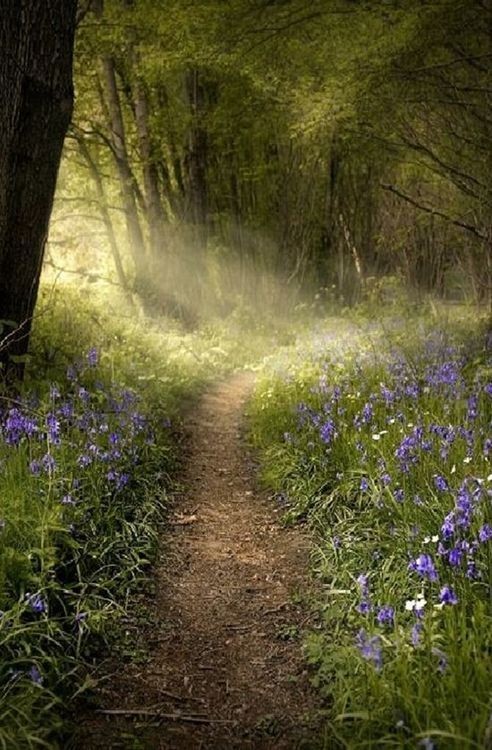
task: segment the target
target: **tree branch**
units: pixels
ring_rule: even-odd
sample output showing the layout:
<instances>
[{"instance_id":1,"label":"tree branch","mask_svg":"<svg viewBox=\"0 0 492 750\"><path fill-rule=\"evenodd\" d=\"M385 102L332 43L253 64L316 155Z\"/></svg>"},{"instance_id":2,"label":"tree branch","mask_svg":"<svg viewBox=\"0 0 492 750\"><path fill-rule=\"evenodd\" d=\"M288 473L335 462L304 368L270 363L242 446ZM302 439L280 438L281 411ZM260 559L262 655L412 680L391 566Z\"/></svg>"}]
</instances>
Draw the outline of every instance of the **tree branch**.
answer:
<instances>
[{"instance_id":1,"label":"tree branch","mask_svg":"<svg viewBox=\"0 0 492 750\"><path fill-rule=\"evenodd\" d=\"M441 217L454 225L466 230L473 234L481 240L487 240L487 236L480 231L474 226L462 221L453 218L441 211L437 209L423 205L410 196L404 193L393 185L382 183L380 184L383 189L392 193L419 209L429 214Z\"/></svg>"}]
</instances>

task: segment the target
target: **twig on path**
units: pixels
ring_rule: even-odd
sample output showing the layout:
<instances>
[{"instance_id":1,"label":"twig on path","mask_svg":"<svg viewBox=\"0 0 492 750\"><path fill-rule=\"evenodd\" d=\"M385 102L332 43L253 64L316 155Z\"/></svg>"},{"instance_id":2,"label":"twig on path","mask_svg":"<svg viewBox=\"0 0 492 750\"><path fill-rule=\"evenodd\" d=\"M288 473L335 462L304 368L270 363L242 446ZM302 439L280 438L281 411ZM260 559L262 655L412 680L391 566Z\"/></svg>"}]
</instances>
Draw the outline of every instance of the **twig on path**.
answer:
<instances>
[{"instance_id":1,"label":"twig on path","mask_svg":"<svg viewBox=\"0 0 492 750\"><path fill-rule=\"evenodd\" d=\"M189 723L202 724L225 723L233 723L228 720L214 719L209 717L191 714L171 713L165 713L143 708L141 709L99 709L97 713L116 716L136 716L156 718L164 720Z\"/></svg>"},{"instance_id":2,"label":"twig on path","mask_svg":"<svg viewBox=\"0 0 492 750\"><path fill-rule=\"evenodd\" d=\"M196 522L198 518L196 514L188 515L178 514L177 516L169 521L170 525L177 526L184 526L192 524Z\"/></svg>"},{"instance_id":3,"label":"twig on path","mask_svg":"<svg viewBox=\"0 0 492 750\"><path fill-rule=\"evenodd\" d=\"M232 625L228 625L224 628L228 631L231 631L232 633L236 633L240 635L248 633L252 630L253 626L254 625L246 626Z\"/></svg>"},{"instance_id":4,"label":"twig on path","mask_svg":"<svg viewBox=\"0 0 492 750\"><path fill-rule=\"evenodd\" d=\"M194 702L203 704L206 702L202 699L191 696L185 696L181 695L165 690L159 688L159 695L165 697L172 699L179 702ZM157 676L162 677L162 672L146 672L144 676ZM142 677L143 672L135 676L137 678Z\"/></svg>"},{"instance_id":5,"label":"twig on path","mask_svg":"<svg viewBox=\"0 0 492 750\"><path fill-rule=\"evenodd\" d=\"M278 613L290 605L290 601L286 601L277 606L277 607L265 610L262 612L262 616L265 616L270 614L274 614Z\"/></svg>"}]
</instances>

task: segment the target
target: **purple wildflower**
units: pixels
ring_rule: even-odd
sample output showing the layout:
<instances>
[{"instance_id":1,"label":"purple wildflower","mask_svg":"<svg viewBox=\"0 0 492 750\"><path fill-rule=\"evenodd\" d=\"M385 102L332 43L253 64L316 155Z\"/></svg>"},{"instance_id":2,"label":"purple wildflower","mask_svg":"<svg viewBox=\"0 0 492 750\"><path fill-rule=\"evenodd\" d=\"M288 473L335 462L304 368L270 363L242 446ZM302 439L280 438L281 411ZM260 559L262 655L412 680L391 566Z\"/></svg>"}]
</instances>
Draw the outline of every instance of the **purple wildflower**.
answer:
<instances>
[{"instance_id":1,"label":"purple wildflower","mask_svg":"<svg viewBox=\"0 0 492 750\"><path fill-rule=\"evenodd\" d=\"M32 460L29 465L29 469L31 473L35 476L39 476L41 473L42 467L39 461L35 460Z\"/></svg>"},{"instance_id":2,"label":"purple wildflower","mask_svg":"<svg viewBox=\"0 0 492 750\"><path fill-rule=\"evenodd\" d=\"M462 560L463 554L461 547L457 545L449 551L448 556L448 562L452 567L456 567L460 565Z\"/></svg>"},{"instance_id":3,"label":"purple wildflower","mask_svg":"<svg viewBox=\"0 0 492 750\"><path fill-rule=\"evenodd\" d=\"M97 349L98 348L93 347L88 351L87 356L87 361L90 367L96 367L98 363L99 359L99 353Z\"/></svg>"},{"instance_id":4,"label":"purple wildflower","mask_svg":"<svg viewBox=\"0 0 492 750\"><path fill-rule=\"evenodd\" d=\"M439 599L440 603L447 605L456 605L458 602L458 598L453 589L450 586L446 585L441 588Z\"/></svg>"},{"instance_id":5,"label":"purple wildflower","mask_svg":"<svg viewBox=\"0 0 492 750\"><path fill-rule=\"evenodd\" d=\"M392 626L394 619L394 611L393 607L389 606L383 606L378 609L377 615L377 620L380 625L387 624Z\"/></svg>"},{"instance_id":6,"label":"purple wildflower","mask_svg":"<svg viewBox=\"0 0 492 750\"><path fill-rule=\"evenodd\" d=\"M432 648L432 652L438 659L438 670L442 675L446 670L448 665L448 661L445 653L441 650L437 648Z\"/></svg>"},{"instance_id":7,"label":"purple wildflower","mask_svg":"<svg viewBox=\"0 0 492 750\"><path fill-rule=\"evenodd\" d=\"M369 590L368 580L368 576L364 574L360 574L357 578L356 581L360 588L361 594L363 596L368 596Z\"/></svg>"},{"instance_id":8,"label":"purple wildflower","mask_svg":"<svg viewBox=\"0 0 492 750\"><path fill-rule=\"evenodd\" d=\"M336 436L336 429L334 421L332 419L328 419L321 427L319 432L320 437L323 443L327 444L331 443Z\"/></svg>"},{"instance_id":9,"label":"purple wildflower","mask_svg":"<svg viewBox=\"0 0 492 750\"><path fill-rule=\"evenodd\" d=\"M26 603L28 604L33 611L39 614L46 611L46 603L39 593L31 594L26 592L25 599Z\"/></svg>"},{"instance_id":10,"label":"purple wildflower","mask_svg":"<svg viewBox=\"0 0 492 750\"><path fill-rule=\"evenodd\" d=\"M50 453L46 453L41 460L42 467L47 473L51 474L56 468L56 462L54 458Z\"/></svg>"},{"instance_id":11,"label":"purple wildflower","mask_svg":"<svg viewBox=\"0 0 492 750\"><path fill-rule=\"evenodd\" d=\"M28 673L30 678L34 684L41 686L43 682L43 679L36 665L32 665Z\"/></svg>"},{"instance_id":12,"label":"purple wildflower","mask_svg":"<svg viewBox=\"0 0 492 750\"><path fill-rule=\"evenodd\" d=\"M440 491L447 491L449 488L448 484L446 480L443 476L437 474L434 478L434 484L437 490Z\"/></svg>"},{"instance_id":13,"label":"purple wildflower","mask_svg":"<svg viewBox=\"0 0 492 750\"><path fill-rule=\"evenodd\" d=\"M413 626L411 630L411 641L414 648L417 648L420 644L421 639L421 635L423 628L423 624L420 622L416 622Z\"/></svg>"},{"instance_id":14,"label":"purple wildflower","mask_svg":"<svg viewBox=\"0 0 492 750\"><path fill-rule=\"evenodd\" d=\"M404 490L401 488L397 488L396 490L395 488L393 495L396 502L401 503L404 501Z\"/></svg>"},{"instance_id":15,"label":"purple wildflower","mask_svg":"<svg viewBox=\"0 0 492 750\"><path fill-rule=\"evenodd\" d=\"M418 573L422 577L427 578L431 581L436 581L438 577L431 555L426 554L421 554L414 560L409 563L408 568L410 570Z\"/></svg>"},{"instance_id":16,"label":"purple wildflower","mask_svg":"<svg viewBox=\"0 0 492 750\"><path fill-rule=\"evenodd\" d=\"M368 636L364 629L360 629L356 638L356 644L363 658L367 661L372 662L378 672L382 667L382 659L381 640L379 636Z\"/></svg>"},{"instance_id":17,"label":"purple wildflower","mask_svg":"<svg viewBox=\"0 0 492 750\"><path fill-rule=\"evenodd\" d=\"M481 543L485 543L492 540L492 525L486 523L479 529L478 538Z\"/></svg>"}]
</instances>

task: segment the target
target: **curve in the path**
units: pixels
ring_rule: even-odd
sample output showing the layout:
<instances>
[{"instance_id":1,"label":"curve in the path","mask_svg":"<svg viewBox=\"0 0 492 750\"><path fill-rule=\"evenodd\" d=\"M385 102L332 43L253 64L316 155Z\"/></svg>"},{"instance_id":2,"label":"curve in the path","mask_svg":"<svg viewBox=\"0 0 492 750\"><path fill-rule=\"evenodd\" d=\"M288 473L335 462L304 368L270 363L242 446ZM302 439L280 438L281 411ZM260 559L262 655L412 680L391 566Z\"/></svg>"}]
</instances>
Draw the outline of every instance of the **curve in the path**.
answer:
<instances>
[{"instance_id":1,"label":"curve in the path","mask_svg":"<svg viewBox=\"0 0 492 750\"><path fill-rule=\"evenodd\" d=\"M252 387L252 375L240 374L208 391L188 420L188 454L182 482L183 493L176 505L170 533L163 539L162 560L157 569L156 619L148 633L152 643L150 661L143 667L132 666L118 674L103 698L106 714L92 726L86 747L93 747L98 733L103 747L179 748L225 750L231 748L313 748L316 742L309 738L316 710L316 698L311 690L302 657L299 635L309 613L300 602L309 588L307 539L300 530L282 527L275 506L256 487L254 469L242 439L241 426L244 403ZM108 730L114 741L108 744Z\"/></svg>"}]
</instances>

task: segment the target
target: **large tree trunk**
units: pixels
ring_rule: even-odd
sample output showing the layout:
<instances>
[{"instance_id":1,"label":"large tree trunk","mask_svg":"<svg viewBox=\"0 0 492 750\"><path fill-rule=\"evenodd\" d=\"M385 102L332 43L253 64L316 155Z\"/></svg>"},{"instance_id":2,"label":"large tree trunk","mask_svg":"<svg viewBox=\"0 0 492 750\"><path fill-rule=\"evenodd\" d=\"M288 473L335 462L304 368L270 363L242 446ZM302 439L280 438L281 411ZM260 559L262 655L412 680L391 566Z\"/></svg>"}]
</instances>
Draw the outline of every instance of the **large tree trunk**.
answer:
<instances>
[{"instance_id":1,"label":"large tree trunk","mask_svg":"<svg viewBox=\"0 0 492 750\"><path fill-rule=\"evenodd\" d=\"M52 0L48 3L29 0L2 0L0 17L0 319L2 326L0 333L0 364L10 378L23 373L23 364L10 358L26 353L38 288L41 267L64 138L70 121L73 103L72 60L76 19L76 0Z\"/></svg>"}]
</instances>

